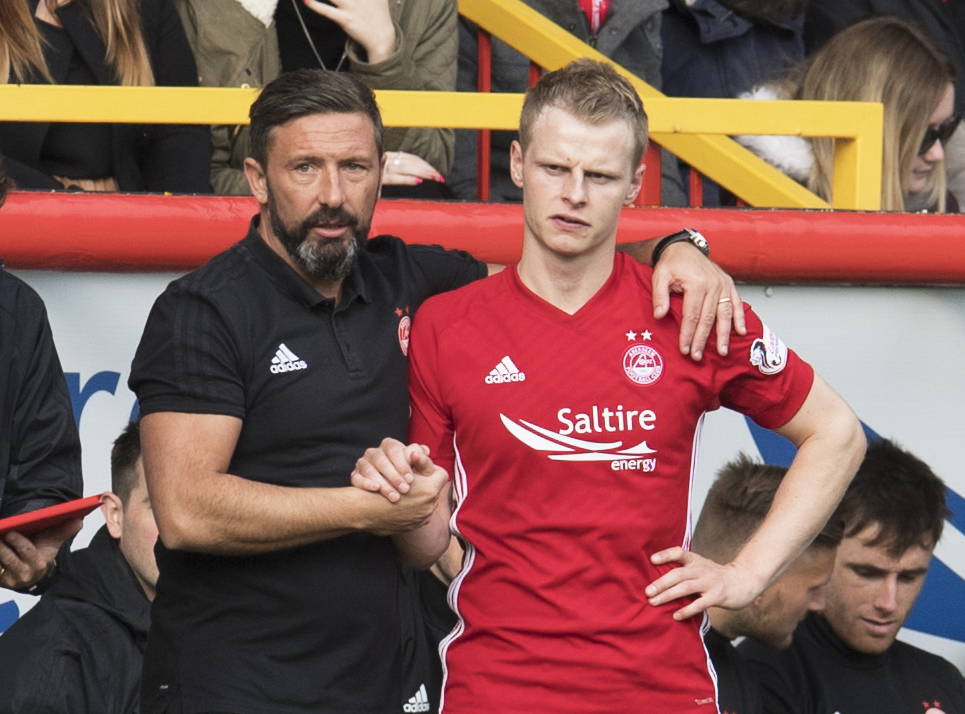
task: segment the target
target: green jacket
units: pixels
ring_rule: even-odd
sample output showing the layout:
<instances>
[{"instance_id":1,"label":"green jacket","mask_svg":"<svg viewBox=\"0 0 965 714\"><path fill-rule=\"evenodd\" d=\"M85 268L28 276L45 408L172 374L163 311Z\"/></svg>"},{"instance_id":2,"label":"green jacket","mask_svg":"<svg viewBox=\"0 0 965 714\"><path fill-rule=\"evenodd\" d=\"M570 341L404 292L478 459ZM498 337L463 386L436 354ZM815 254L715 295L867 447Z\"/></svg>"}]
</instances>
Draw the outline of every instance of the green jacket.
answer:
<instances>
[{"instance_id":1,"label":"green jacket","mask_svg":"<svg viewBox=\"0 0 965 714\"><path fill-rule=\"evenodd\" d=\"M390 12L396 29L397 49L393 56L379 64L367 64L363 48L350 39L346 48L351 72L372 89L436 91L456 91L458 43L458 12L456 0L390 0ZM451 129L401 128L386 128L385 139L385 150L409 152L421 157L445 176L451 168L454 154L454 135Z\"/></svg>"},{"instance_id":2,"label":"green jacket","mask_svg":"<svg viewBox=\"0 0 965 714\"><path fill-rule=\"evenodd\" d=\"M457 0L390 0L390 10L397 34L397 48L393 56L381 63L369 64L363 48L350 39L346 49L350 71L372 89L436 90L455 91L457 65ZM267 27L241 6L237 0L177 0L177 6L196 59L201 87L260 87L279 75L281 66L274 23ZM243 167L249 144L248 126L212 126L213 151L211 180L216 194L250 194ZM445 175L451 168L454 150L453 132L447 129L391 128L386 130L384 149L394 151L403 151L418 155Z\"/></svg>"},{"instance_id":3,"label":"green jacket","mask_svg":"<svg viewBox=\"0 0 965 714\"><path fill-rule=\"evenodd\" d=\"M247 11L235 0L177 0L176 5L198 66L199 84L204 87L258 88L277 77L281 70L277 36L273 23L267 27ZM211 182L216 194L238 195L251 194L243 170L249 144L248 125L213 125L212 130L212 144Z\"/></svg>"}]
</instances>

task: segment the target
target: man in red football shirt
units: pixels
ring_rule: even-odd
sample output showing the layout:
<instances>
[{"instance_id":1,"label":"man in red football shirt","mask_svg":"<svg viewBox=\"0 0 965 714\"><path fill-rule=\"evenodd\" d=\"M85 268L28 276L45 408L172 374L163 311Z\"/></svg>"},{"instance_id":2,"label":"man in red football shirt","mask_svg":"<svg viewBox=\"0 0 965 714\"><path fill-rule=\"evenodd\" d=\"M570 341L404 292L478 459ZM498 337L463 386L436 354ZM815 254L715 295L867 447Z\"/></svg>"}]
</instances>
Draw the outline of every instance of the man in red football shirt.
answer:
<instances>
[{"instance_id":1,"label":"man in red football shirt","mask_svg":"<svg viewBox=\"0 0 965 714\"><path fill-rule=\"evenodd\" d=\"M634 89L609 66L581 59L544 77L528 94L521 117L520 140L512 146L511 173L524 194L524 241L521 262L513 269L424 303L414 322L410 347L411 445L387 443L360 461L353 482L364 488L390 490L429 456L451 474L455 495L451 526L467 547L463 567L450 589L450 602L461 620L441 648L445 670L443 710L447 714L506 712L715 712L717 693L696 616L711 606L738 608L747 605L812 541L841 497L864 452L864 436L851 408L750 311L745 313L748 334L733 336L727 357L708 349L701 363L687 358L676 347L681 304L672 302L670 320L656 321L649 306L651 271L615 252L619 214L641 190L647 119ZM722 566L690 552L689 498L703 413L724 405L793 440L799 451L763 524L731 563ZM443 552L450 538L450 509L442 504L419 532L426 552Z\"/></svg>"}]
</instances>

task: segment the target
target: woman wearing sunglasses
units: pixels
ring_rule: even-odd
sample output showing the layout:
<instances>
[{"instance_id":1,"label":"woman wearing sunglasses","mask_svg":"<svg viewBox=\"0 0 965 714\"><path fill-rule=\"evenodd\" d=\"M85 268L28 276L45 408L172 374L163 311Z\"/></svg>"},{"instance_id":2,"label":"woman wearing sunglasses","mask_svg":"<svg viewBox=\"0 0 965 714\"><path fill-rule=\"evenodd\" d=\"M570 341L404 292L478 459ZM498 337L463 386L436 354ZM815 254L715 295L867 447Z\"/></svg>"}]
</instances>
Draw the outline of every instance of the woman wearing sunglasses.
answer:
<instances>
[{"instance_id":1,"label":"woman wearing sunglasses","mask_svg":"<svg viewBox=\"0 0 965 714\"><path fill-rule=\"evenodd\" d=\"M884 109L882 181L882 210L901 211L921 206L933 212L958 212L958 203L946 190L945 149L961 118L953 114L955 68L945 55L915 25L893 16L877 16L859 22L838 33L789 78L778 84L757 88L746 97L761 99L772 98L882 102ZM829 202L833 182L834 140L830 138L772 137L739 136L737 140Z\"/></svg>"}]
</instances>

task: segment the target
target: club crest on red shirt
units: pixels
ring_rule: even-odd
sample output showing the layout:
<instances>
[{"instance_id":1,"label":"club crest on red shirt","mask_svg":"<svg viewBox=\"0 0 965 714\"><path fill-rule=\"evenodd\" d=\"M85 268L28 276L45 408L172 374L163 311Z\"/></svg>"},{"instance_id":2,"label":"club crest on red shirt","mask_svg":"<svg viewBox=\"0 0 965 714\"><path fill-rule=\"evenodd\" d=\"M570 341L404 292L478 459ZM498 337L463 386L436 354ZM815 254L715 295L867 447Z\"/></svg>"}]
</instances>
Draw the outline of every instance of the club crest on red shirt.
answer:
<instances>
[{"instance_id":1,"label":"club crest on red shirt","mask_svg":"<svg viewBox=\"0 0 965 714\"><path fill-rule=\"evenodd\" d=\"M648 345L637 344L630 346L623 354L623 368L626 375L634 383L646 386L658 381L663 371L663 360L659 353L653 348Z\"/></svg>"}]
</instances>

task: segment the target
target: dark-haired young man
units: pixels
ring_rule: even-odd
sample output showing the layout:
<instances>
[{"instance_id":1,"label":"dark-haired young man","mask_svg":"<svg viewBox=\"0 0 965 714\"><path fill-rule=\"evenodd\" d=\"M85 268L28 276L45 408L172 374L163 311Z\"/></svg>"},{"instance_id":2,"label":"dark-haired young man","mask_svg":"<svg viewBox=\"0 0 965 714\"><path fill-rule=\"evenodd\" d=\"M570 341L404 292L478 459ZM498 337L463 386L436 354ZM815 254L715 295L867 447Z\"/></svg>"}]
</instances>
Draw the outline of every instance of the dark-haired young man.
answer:
<instances>
[{"instance_id":1,"label":"dark-haired young man","mask_svg":"<svg viewBox=\"0 0 965 714\"><path fill-rule=\"evenodd\" d=\"M859 422L844 401L748 309L746 335L733 338L728 356L709 353L701 364L683 357L676 347L676 305L669 323L652 319L650 270L614 253L621 207L631 204L641 187L648 124L639 95L611 66L584 59L544 75L527 94L520 119L520 142L512 144L512 176L523 191L523 249L520 264L491 278L425 302L415 320L410 348L411 442L428 447L434 461L453 473L456 506L443 501L421 531L426 550L437 553L448 545L450 521L467 546L464 564L448 595L461 620L442 647L445 674L442 711L446 714L632 712L716 713L716 692L696 616L710 607L744 608L812 541L839 500L865 449ZM690 485L703 414L723 404L790 438L800 448L766 519L730 563L717 564L688 550ZM376 455L360 465L359 487L383 487L379 478L366 483L371 469L390 483L399 479ZM386 456L404 472L412 445Z\"/></svg>"},{"instance_id":2,"label":"dark-haired young man","mask_svg":"<svg viewBox=\"0 0 965 714\"><path fill-rule=\"evenodd\" d=\"M161 535L157 553L160 575L145 663L143 712L336 713L396 714L417 692L403 691L397 555L426 567L434 558L408 533L431 515L447 486L446 473L422 458L415 469L426 476L405 485L406 501L391 502L350 486L350 473L363 451L386 437L404 438L409 414L406 377L409 328L414 310L428 297L484 277L487 266L465 254L368 235L383 173L382 122L371 91L348 73L303 70L282 75L264 88L251 110L251 152L245 171L260 208L246 238L196 271L172 283L154 304L133 363L130 384L140 400L146 472ZM730 281L692 248L673 246L665 257L696 277L685 279L693 317L680 327L688 346L699 311L712 318L720 299L739 301ZM663 260L653 278L664 305L671 272ZM705 323L692 355L698 357L710 325ZM729 319L719 326L718 349L729 333Z\"/></svg>"},{"instance_id":3,"label":"dark-haired young man","mask_svg":"<svg viewBox=\"0 0 965 714\"><path fill-rule=\"evenodd\" d=\"M896 639L921 590L932 554L940 537L947 512L944 484L923 461L887 440L872 443L839 509L845 530L825 592L822 612L809 614L795 632L792 645L781 653L749 639L738 647L760 679L765 709L769 714L790 712L814 714L953 713L965 712L965 681L955 667L944 659Z\"/></svg>"},{"instance_id":4,"label":"dark-haired young man","mask_svg":"<svg viewBox=\"0 0 965 714\"><path fill-rule=\"evenodd\" d=\"M731 641L741 637L750 637L777 649L789 647L795 629L808 611L823 604L823 589L831 574L836 549L841 540L843 528L840 518L834 514L808 547L748 606L734 611L713 606L707 612L711 627L703 636L716 672L719 708L730 714L751 714L764 712L757 680L751 673ZM692 550L719 563L729 563L753 535L767 516L787 469L754 461L743 453L720 469L707 495L694 531Z\"/></svg>"},{"instance_id":5,"label":"dark-haired young man","mask_svg":"<svg viewBox=\"0 0 965 714\"><path fill-rule=\"evenodd\" d=\"M103 495L101 507L106 523L94 536L87 548L72 552L72 567L55 582L37 604L0 637L0 714L36 714L40 712L80 714L129 714L138 710L142 657L149 626L149 613L157 576L153 548L158 536L144 477L137 423L130 423L116 440L111 453L111 491Z\"/></svg>"}]
</instances>

